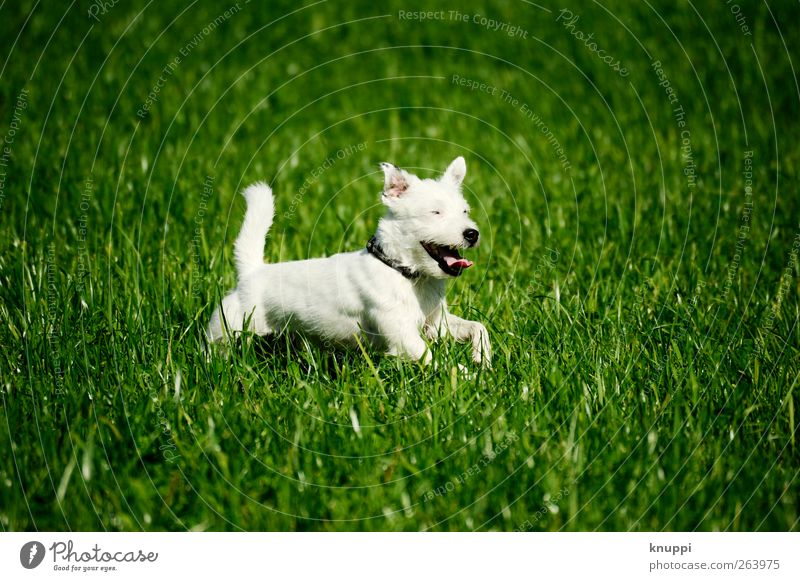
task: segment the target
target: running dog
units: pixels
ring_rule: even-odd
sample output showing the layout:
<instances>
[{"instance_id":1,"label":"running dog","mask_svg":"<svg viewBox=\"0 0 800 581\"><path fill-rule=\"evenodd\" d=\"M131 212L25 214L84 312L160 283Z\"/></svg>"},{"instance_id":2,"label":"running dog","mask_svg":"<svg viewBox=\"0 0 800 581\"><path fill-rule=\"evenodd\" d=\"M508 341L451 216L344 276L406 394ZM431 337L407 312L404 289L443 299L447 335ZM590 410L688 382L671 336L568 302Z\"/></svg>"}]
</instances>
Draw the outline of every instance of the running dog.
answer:
<instances>
[{"instance_id":1,"label":"running dog","mask_svg":"<svg viewBox=\"0 0 800 581\"><path fill-rule=\"evenodd\" d=\"M447 311L445 283L473 265L459 251L478 245L480 232L469 216L470 209L461 192L466 170L465 160L458 156L439 179L422 179L389 163L383 163L384 186L381 198L386 210L374 236L363 250L314 259L267 264L263 258L265 238L275 216L272 189L264 183L253 184L243 191L248 208L234 248L239 285L226 296L211 317L207 332L208 340L217 341L246 330L262 335L294 330L310 334L327 341L355 345L358 338L384 349L391 355L430 362L431 354L424 338L435 340L450 335L460 342L471 342L473 361L488 365L491 357L489 336L484 324L459 318Z\"/></svg>"}]
</instances>

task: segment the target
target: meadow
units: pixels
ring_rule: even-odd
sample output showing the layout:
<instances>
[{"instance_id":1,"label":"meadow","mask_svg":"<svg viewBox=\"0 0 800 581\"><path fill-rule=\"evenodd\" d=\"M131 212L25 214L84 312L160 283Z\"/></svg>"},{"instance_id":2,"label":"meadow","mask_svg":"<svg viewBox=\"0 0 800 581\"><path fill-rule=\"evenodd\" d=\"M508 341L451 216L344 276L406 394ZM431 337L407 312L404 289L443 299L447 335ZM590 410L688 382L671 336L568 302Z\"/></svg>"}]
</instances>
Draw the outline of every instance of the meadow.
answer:
<instances>
[{"instance_id":1,"label":"meadow","mask_svg":"<svg viewBox=\"0 0 800 581\"><path fill-rule=\"evenodd\" d=\"M798 6L789 2L624 3L436 2L239 2L7 2L0 5L0 413L0 526L2 531L40 530L697 531L794 530L800 529L798 436L800 273ZM468 346L448 341L431 347L436 365L425 367L368 349L341 351L299 337L246 338L206 358L204 328L217 301L236 283L231 246L243 218L242 188L255 180L269 180L276 192L276 217L264 253L269 262L362 249L381 218L382 160L434 178L459 154L467 158L466 195L483 235L471 269L448 287L451 311L487 325L495 352L491 371L472 365Z\"/></svg>"}]
</instances>

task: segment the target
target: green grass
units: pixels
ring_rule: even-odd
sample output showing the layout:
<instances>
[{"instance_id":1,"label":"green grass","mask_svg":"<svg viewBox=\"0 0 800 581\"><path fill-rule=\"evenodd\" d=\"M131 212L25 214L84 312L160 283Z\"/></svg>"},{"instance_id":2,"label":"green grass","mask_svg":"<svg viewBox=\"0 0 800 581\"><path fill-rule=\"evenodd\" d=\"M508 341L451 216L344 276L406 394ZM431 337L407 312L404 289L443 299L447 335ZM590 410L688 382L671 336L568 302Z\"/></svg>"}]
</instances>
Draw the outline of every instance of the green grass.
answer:
<instances>
[{"instance_id":1,"label":"green grass","mask_svg":"<svg viewBox=\"0 0 800 581\"><path fill-rule=\"evenodd\" d=\"M798 346L798 162L797 5L739 2L753 35L744 35L726 4L577 4L574 30L556 21L561 4L479 3L459 10L520 26L528 38L513 37L473 22L401 20L397 11L427 8L418 0L381 7L368 2L265 5L241 1L237 12L203 32L226 8L218 3L156 3L145 9L122 1L92 21L85 5L39 4L6 2L0 9L0 132L14 132L0 200L0 525L3 530L798 530ZM238 190L257 178L274 181L278 214L265 251L269 262L362 248L380 218L378 161L389 160L431 177L458 154L467 158L466 192L484 236L474 268L448 288L453 312L487 323L495 351L494 368L470 378L452 371L458 363L470 364L467 346L447 342L434 347L435 369L359 351L338 353L299 341L246 339L225 356L203 357L203 330L215 301L235 283L231 248L244 210ZM197 44L168 72L145 119L137 115L165 68L194 37ZM630 72L622 78L572 33L582 31ZM658 59L686 115L683 129L652 66ZM690 186L680 148L682 129L689 131L696 181ZM499 88L494 96L451 82L454 74ZM752 199L745 196L745 152L752 151ZM322 175L313 177L326 158L357 144ZM525 103L542 124L523 115Z\"/></svg>"}]
</instances>

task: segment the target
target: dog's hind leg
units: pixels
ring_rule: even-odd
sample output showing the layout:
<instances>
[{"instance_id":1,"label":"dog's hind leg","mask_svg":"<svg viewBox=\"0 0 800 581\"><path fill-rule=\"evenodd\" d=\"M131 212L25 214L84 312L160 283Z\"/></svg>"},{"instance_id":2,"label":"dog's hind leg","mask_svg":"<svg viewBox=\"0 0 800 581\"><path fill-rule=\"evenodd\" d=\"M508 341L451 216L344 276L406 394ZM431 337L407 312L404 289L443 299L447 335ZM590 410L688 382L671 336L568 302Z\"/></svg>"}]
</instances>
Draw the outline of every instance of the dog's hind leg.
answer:
<instances>
[{"instance_id":1,"label":"dog's hind leg","mask_svg":"<svg viewBox=\"0 0 800 581\"><path fill-rule=\"evenodd\" d=\"M206 335L210 342L214 342L218 341L226 337L233 336L244 330L245 318L246 314L244 312L237 292L233 291L223 298L221 305L214 312L209 323Z\"/></svg>"},{"instance_id":2,"label":"dog's hind leg","mask_svg":"<svg viewBox=\"0 0 800 581\"><path fill-rule=\"evenodd\" d=\"M246 295L242 295L239 290L243 279L264 264L263 256L265 237L272 224L274 213L274 206L271 188L266 184L259 182L246 188L242 193L248 205L241 230L235 242L234 253L240 287L225 296L220 307L215 310L209 323L206 334L209 341L214 342L230 336L235 336L245 330L252 330L261 336L271 332L264 317L255 306L248 306Z\"/></svg>"}]
</instances>

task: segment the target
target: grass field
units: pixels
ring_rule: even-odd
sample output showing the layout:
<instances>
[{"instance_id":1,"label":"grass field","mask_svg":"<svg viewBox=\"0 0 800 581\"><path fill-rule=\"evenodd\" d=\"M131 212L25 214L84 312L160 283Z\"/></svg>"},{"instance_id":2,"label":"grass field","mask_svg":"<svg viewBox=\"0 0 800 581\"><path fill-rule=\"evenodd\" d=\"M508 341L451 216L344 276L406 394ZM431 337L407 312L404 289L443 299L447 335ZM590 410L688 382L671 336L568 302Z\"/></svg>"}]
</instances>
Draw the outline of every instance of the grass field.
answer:
<instances>
[{"instance_id":1,"label":"grass field","mask_svg":"<svg viewBox=\"0 0 800 581\"><path fill-rule=\"evenodd\" d=\"M3 530L797 530L800 526L798 471L800 204L798 193L800 90L797 78L800 11L796 3L585 3L482 2L471 4L336 2L239 3L4 3L0 5L0 173L0 525ZM486 323L494 346L494 368L471 376L454 372L458 362L471 366L468 346L447 342L432 347L437 366L425 368L372 352L338 352L289 338L241 341L228 356L203 357L203 331L215 303L235 282L231 248L245 208L238 190L261 178L275 187L277 214L265 251L268 262L360 249L372 235L381 213L379 161L390 160L423 176L435 176L458 154L467 159L466 194L485 240L471 256L477 265L448 288L453 312Z\"/></svg>"}]
</instances>

